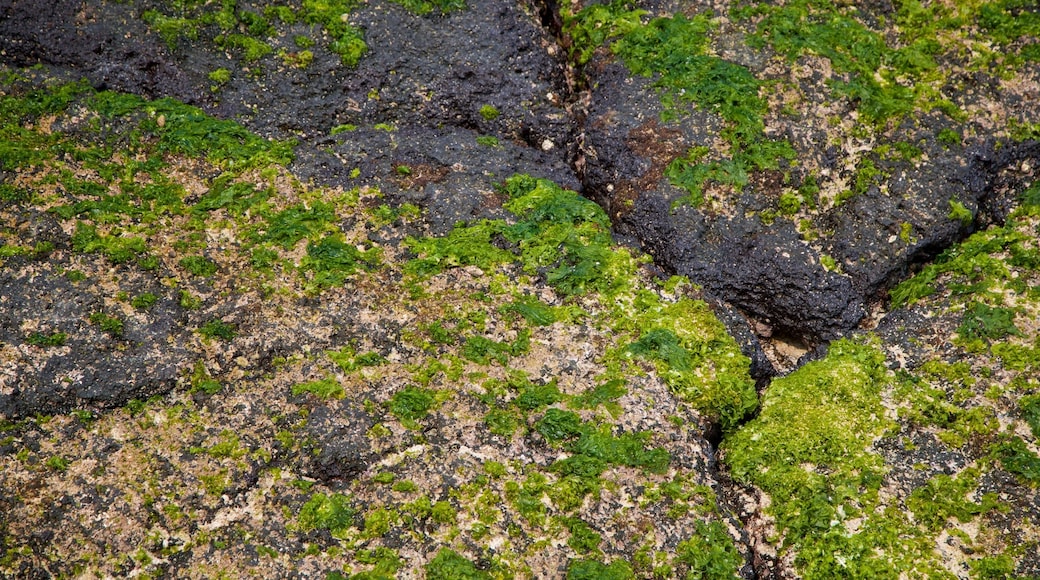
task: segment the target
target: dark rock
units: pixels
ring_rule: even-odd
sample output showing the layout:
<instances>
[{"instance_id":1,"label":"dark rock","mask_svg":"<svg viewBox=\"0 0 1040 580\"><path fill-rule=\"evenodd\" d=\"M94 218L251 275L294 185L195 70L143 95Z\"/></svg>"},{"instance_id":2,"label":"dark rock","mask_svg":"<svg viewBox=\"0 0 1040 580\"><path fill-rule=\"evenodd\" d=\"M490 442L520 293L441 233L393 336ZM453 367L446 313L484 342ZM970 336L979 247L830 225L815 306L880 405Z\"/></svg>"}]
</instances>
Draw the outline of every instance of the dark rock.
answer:
<instances>
[{"instance_id":1,"label":"dark rock","mask_svg":"<svg viewBox=\"0 0 1040 580\"><path fill-rule=\"evenodd\" d=\"M367 414L348 405L338 405L334 408L329 406L320 406L313 410L309 416L306 431L314 440L317 453L310 462L308 470L309 475L327 484L346 484L357 477L369 467L376 455L366 434L374 424L373 419Z\"/></svg>"}]
</instances>

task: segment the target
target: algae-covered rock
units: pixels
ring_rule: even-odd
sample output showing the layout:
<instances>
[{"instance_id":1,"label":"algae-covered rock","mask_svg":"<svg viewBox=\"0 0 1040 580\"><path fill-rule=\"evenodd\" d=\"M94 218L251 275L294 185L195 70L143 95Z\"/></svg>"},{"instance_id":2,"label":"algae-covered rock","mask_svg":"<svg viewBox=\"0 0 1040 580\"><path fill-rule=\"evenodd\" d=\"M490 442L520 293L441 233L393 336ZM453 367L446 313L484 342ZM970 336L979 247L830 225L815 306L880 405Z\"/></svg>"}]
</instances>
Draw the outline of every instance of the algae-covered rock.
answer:
<instances>
[{"instance_id":1,"label":"algae-covered rock","mask_svg":"<svg viewBox=\"0 0 1040 580\"><path fill-rule=\"evenodd\" d=\"M1036 576L1038 518L1037 249L1037 13L1022 2L665 2L555 3L384 0L92 1L20 2L0 9L0 577L72 576L398 578L1003 578Z\"/></svg>"}]
</instances>

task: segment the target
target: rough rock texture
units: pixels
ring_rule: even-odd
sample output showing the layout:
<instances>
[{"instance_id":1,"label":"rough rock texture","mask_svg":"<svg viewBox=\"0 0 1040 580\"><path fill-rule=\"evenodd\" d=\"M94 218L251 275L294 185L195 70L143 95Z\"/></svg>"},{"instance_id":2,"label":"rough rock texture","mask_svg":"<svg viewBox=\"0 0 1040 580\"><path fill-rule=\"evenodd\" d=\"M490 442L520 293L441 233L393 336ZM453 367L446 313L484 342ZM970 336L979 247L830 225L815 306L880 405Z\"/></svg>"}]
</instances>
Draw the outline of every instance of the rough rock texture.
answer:
<instances>
[{"instance_id":1,"label":"rough rock texture","mask_svg":"<svg viewBox=\"0 0 1040 580\"><path fill-rule=\"evenodd\" d=\"M1038 576L1040 394L1038 116L1040 13L1022 2L696 2L582 3L258 0L237 2L57 1L0 2L0 576L15 578L150 576L208 578L226 574L310 578L817 578L868 577L1005 578Z\"/></svg>"}]
</instances>

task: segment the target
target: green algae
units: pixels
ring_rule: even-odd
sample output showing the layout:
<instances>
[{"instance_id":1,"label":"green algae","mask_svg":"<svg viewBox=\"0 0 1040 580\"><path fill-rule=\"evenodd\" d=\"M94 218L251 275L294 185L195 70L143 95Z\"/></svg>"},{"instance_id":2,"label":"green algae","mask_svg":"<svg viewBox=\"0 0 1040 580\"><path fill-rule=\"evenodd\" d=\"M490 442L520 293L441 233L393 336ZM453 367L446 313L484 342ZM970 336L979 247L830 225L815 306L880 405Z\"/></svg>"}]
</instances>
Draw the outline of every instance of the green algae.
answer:
<instances>
[{"instance_id":1,"label":"green algae","mask_svg":"<svg viewBox=\"0 0 1040 580\"><path fill-rule=\"evenodd\" d=\"M425 567L426 577L430 580L490 580L493 576L485 571L477 568L473 562L449 548L442 548L437 554Z\"/></svg>"},{"instance_id":2,"label":"green algae","mask_svg":"<svg viewBox=\"0 0 1040 580\"><path fill-rule=\"evenodd\" d=\"M334 538L343 538L354 524L354 518L356 511L351 504L351 497L336 493L327 495L322 493L315 493L301 508L298 517L298 523L301 530L306 531L317 529L327 529Z\"/></svg>"},{"instance_id":3,"label":"green algae","mask_svg":"<svg viewBox=\"0 0 1040 580\"><path fill-rule=\"evenodd\" d=\"M335 378L329 377L328 378L297 384L291 388L291 392L295 397L306 393L312 394L320 399L343 399L346 395L345 389Z\"/></svg>"},{"instance_id":4,"label":"green algae","mask_svg":"<svg viewBox=\"0 0 1040 580\"><path fill-rule=\"evenodd\" d=\"M871 449L874 442L894 426L885 416L881 395L891 380L884 365L884 355L872 343L843 340L832 343L826 358L808 363L787 377L775 379L763 398L760 415L724 440L725 459L735 479L753 484L769 494L772 500L769 510L783 538L782 547L796 551L796 563L805 578L855 577L873 574L892 576L914 569L938 569L926 539L909 524L902 513L879 505L879 492L886 469L882 457ZM866 519L856 532L848 531L846 522L859 516Z\"/></svg>"},{"instance_id":5,"label":"green algae","mask_svg":"<svg viewBox=\"0 0 1040 580\"><path fill-rule=\"evenodd\" d=\"M698 14L692 18L680 13L670 17L654 18L644 25L641 21L644 11L627 9L627 3L617 0L606 5L591 5L574 14L564 11L564 26L572 38L579 63L585 63L598 46L608 43L612 52L635 74L653 78L665 109L664 120L680 117L683 104L690 103L719 115L727 123L720 136L732 147L729 158L705 161L709 148L695 147L669 165L665 173L674 185L684 188L690 194L686 202L701 205L704 184L710 180L740 189L748 183L748 172L778 168L782 160L794 160L795 152L789 143L767 138L764 133L767 104L759 95L761 83L746 67L721 59L708 53L713 25L709 14Z\"/></svg>"}]
</instances>

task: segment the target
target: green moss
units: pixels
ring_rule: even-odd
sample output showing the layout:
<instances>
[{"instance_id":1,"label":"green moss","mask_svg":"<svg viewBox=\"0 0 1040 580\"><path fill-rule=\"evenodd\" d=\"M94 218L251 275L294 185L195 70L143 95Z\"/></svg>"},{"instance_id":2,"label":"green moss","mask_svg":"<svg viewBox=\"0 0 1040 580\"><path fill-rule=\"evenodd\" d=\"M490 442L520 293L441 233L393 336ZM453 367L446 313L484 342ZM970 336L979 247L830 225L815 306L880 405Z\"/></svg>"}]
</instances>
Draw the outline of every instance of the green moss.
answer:
<instances>
[{"instance_id":1,"label":"green moss","mask_svg":"<svg viewBox=\"0 0 1040 580\"><path fill-rule=\"evenodd\" d=\"M600 553L599 546L602 541L602 536L591 527L584 521L578 518L564 518L563 522L570 534L568 541L568 545L578 553L583 555L592 554L594 555Z\"/></svg>"},{"instance_id":2,"label":"green moss","mask_svg":"<svg viewBox=\"0 0 1040 580\"><path fill-rule=\"evenodd\" d=\"M797 551L796 563L805 578L824 578L865 576L894 577L902 571L933 569L935 556L929 539L910 525L904 513L891 507L879 508L879 491L885 469L882 457L871 449L875 440L891 428L881 401L881 393L891 381L882 355L872 343L842 340L832 343L826 358L805 365L786 377L774 380L764 397L759 416L723 440L725 458L736 480L755 484L771 496L771 512L784 539L783 548ZM843 522L856 517L864 518L856 532L847 531Z\"/></svg>"},{"instance_id":3,"label":"green moss","mask_svg":"<svg viewBox=\"0 0 1040 580\"><path fill-rule=\"evenodd\" d=\"M207 277L214 275L219 270L219 266L212 260L203 256L185 256L179 260L178 264L194 276Z\"/></svg>"},{"instance_id":4,"label":"green moss","mask_svg":"<svg viewBox=\"0 0 1040 580\"><path fill-rule=\"evenodd\" d=\"M218 68L211 72L207 75L210 80L218 85L223 85L227 83L231 80L231 72L225 68Z\"/></svg>"},{"instance_id":5,"label":"green moss","mask_svg":"<svg viewBox=\"0 0 1040 580\"><path fill-rule=\"evenodd\" d=\"M289 207L273 215L268 219L266 232L261 236L261 240L275 243L287 250L296 245L300 240L320 232L336 217L331 205L321 202L316 202L311 205L297 204Z\"/></svg>"},{"instance_id":6,"label":"green moss","mask_svg":"<svg viewBox=\"0 0 1040 580\"><path fill-rule=\"evenodd\" d=\"M913 511L915 520L931 532L936 533L943 529L948 520L954 518L963 523L969 522L976 516L999 507L1000 503L995 493L986 494L980 504L966 498L977 489L977 470L967 470L954 477L943 474L937 475L920 487L914 490L906 500L907 507Z\"/></svg>"},{"instance_id":7,"label":"green moss","mask_svg":"<svg viewBox=\"0 0 1040 580\"><path fill-rule=\"evenodd\" d=\"M71 239L73 251L84 253L100 253L113 263L118 264L125 263L140 257L147 252L147 245L143 238L135 236L124 236L113 233L107 234L100 233L97 227L83 222L78 222Z\"/></svg>"},{"instance_id":8,"label":"green moss","mask_svg":"<svg viewBox=\"0 0 1040 580\"><path fill-rule=\"evenodd\" d=\"M291 391L294 396L298 396L304 393L310 393L321 399L341 399L345 397L346 393L343 387L335 378L329 377L329 378L298 384L292 387Z\"/></svg>"},{"instance_id":9,"label":"green moss","mask_svg":"<svg viewBox=\"0 0 1040 580\"><path fill-rule=\"evenodd\" d=\"M506 364L510 357L519 356L526 353L529 349L530 329L522 329L515 340L511 342L501 342L492 340L482 336L470 336L466 338L460 354L464 359L481 364L488 364L493 360L502 365Z\"/></svg>"},{"instance_id":10,"label":"green moss","mask_svg":"<svg viewBox=\"0 0 1040 580\"><path fill-rule=\"evenodd\" d=\"M55 332L47 334L36 331L28 335L25 339L25 343L35 346L42 347L59 347L65 345L67 338L67 334L63 332Z\"/></svg>"},{"instance_id":11,"label":"green moss","mask_svg":"<svg viewBox=\"0 0 1040 580\"><path fill-rule=\"evenodd\" d=\"M349 497L338 493L327 495L320 493L315 493L301 508L298 518L298 524L303 531L308 531L316 529L327 529L334 538L343 538L352 526L356 512Z\"/></svg>"},{"instance_id":12,"label":"green moss","mask_svg":"<svg viewBox=\"0 0 1040 580\"><path fill-rule=\"evenodd\" d=\"M198 361L195 365L190 379L191 389L193 393L197 392L209 395L215 395L223 388L220 382L212 378L202 361Z\"/></svg>"},{"instance_id":13,"label":"green moss","mask_svg":"<svg viewBox=\"0 0 1040 580\"><path fill-rule=\"evenodd\" d=\"M608 565L599 561L579 559L571 561L568 565L566 579L571 580L628 580L635 577L631 567L628 563L620 559L615 560Z\"/></svg>"},{"instance_id":14,"label":"green moss","mask_svg":"<svg viewBox=\"0 0 1040 580\"><path fill-rule=\"evenodd\" d=\"M466 4L465 0L391 0L417 15L424 15L436 11L441 14L446 14L450 12L462 10L466 9Z\"/></svg>"},{"instance_id":15,"label":"green moss","mask_svg":"<svg viewBox=\"0 0 1040 580\"><path fill-rule=\"evenodd\" d=\"M486 121L492 121L496 119L501 115L499 111L494 105L486 104L481 106L478 112L482 118Z\"/></svg>"},{"instance_id":16,"label":"green moss","mask_svg":"<svg viewBox=\"0 0 1040 580\"><path fill-rule=\"evenodd\" d=\"M632 318L632 326L641 330L639 338L627 348L628 354L653 359L661 376L675 394L696 409L718 421L725 430L731 429L758 406L758 398L747 370L749 363L723 325L711 312L705 303L684 298L672 303L662 303L658 297L645 292L636 303L643 307L642 313Z\"/></svg>"},{"instance_id":17,"label":"green moss","mask_svg":"<svg viewBox=\"0 0 1040 580\"><path fill-rule=\"evenodd\" d=\"M620 416L622 409L616 401L627 393L624 380L616 378L595 386L572 399L570 404L577 408L588 409L593 409L603 405L615 416Z\"/></svg>"},{"instance_id":18,"label":"green moss","mask_svg":"<svg viewBox=\"0 0 1040 580\"><path fill-rule=\"evenodd\" d=\"M552 324L557 321L556 313L553 308L533 296L526 295L503 307L503 312L514 312L520 315L529 323L536 326L547 326Z\"/></svg>"},{"instance_id":19,"label":"green moss","mask_svg":"<svg viewBox=\"0 0 1040 580\"><path fill-rule=\"evenodd\" d=\"M396 392L388 402L388 410L406 426L413 429L418 428L417 420L425 417L437 402L434 391L413 386L409 386Z\"/></svg>"},{"instance_id":20,"label":"green moss","mask_svg":"<svg viewBox=\"0 0 1040 580\"><path fill-rule=\"evenodd\" d=\"M1040 484L1040 456L1033 452L1020 437L1012 436L995 447L995 452L1002 465L1007 471L1016 475L1032 485Z\"/></svg>"},{"instance_id":21,"label":"green moss","mask_svg":"<svg viewBox=\"0 0 1040 580\"><path fill-rule=\"evenodd\" d=\"M89 319L91 323L96 325L103 331L115 337L122 336L124 329L124 321L117 317L108 315L102 312L95 312L90 315Z\"/></svg>"},{"instance_id":22,"label":"green moss","mask_svg":"<svg viewBox=\"0 0 1040 580\"><path fill-rule=\"evenodd\" d=\"M364 39L363 32L358 28L348 23L344 16L350 13L356 5L355 0L303 0L303 9L300 14L300 19L309 24L318 24L322 26L330 38L329 50L339 55L343 64L352 67L356 66L368 49Z\"/></svg>"},{"instance_id":23,"label":"green moss","mask_svg":"<svg viewBox=\"0 0 1040 580\"><path fill-rule=\"evenodd\" d=\"M69 459L56 455L48 458L44 463L47 468L55 471L62 472L66 471L70 463Z\"/></svg>"},{"instance_id":24,"label":"green moss","mask_svg":"<svg viewBox=\"0 0 1040 580\"><path fill-rule=\"evenodd\" d=\"M582 423L580 418L576 413L553 408L549 408L540 420L535 423L535 430L543 436L547 441L555 442L576 437L582 433Z\"/></svg>"},{"instance_id":25,"label":"green moss","mask_svg":"<svg viewBox=\"0 0 1040 580\"><path fill-rule=\"evenodd\" d=\"M359 353L351 346L346 346L337 351L326 351L326 354L332 362L345 372L353 372L361 368L378 366L386 363L387 359L379 353L374 351Z\"/></svg>"},{"instance_id":26,"label":"green moss","mask_svg":"<svg viewBox=\"0 0 1040 580\"><path fill-rule=\"evenodd\" d=\"M142 19L156 31L171 51L176 50L181 39L192 40L198 40L198 22L188 18L166 16L155 10L147 10L142 13Z\"/></svg>"},{"instance_id":27,"label":"green moss","mask_svg":"<svg viewBox=\"0 0 1040 580\"><path fill-rule=\"evenodd\" d=\"M700 520L695 523L694 535L678 544L674 564L687 567L686 578L699 578L707 580L716 580L731 579L737 576L743 561L734 544L733 539L726 530L725 525L718 521L707 522Z\"/></svg>"},{"instance_id":28,"label":"green moss","mask_svg":"<svg viewBox=\"0 0 1040 580\"><path fill-rule=\"evenodd\" d=\"M220 319L213 319L200 326L198 331L201 336L211 339L219 339L225 341L232 341L237 335L237 330L234 325L227 323Z\"/></svg>"},{"instance_id":29,"label":"green moss","mask_svg":"<svg viewBox=\"0 0 1040 580\"><path fill-rule=\"evenodd\" d=\"M373 270L381 264L381 251L374 247L362 251L354 244L347 243L341 234L335 233L326 236L317 241L308 242L306 255L300 262L301 271L313 273L308 285L310 291L319 291L330 287L342 285L348 278L359 270Z\"/></svg>"},{"instance_id":30,"label":"green moss","mask_svg":"<svg viewBox=\"0 0 1040 580\"><path fill-rule=\"evenodd\" d=\"M139 310L147 310L157 303L158 299L158 296L150 292L146 292L134 297L131 301L131 306Z\"/></svg>"},{"instance_id":31,"label":"green moss","mask_svg":"<svg viewBox=\"0 0 1040 580\"><path fill-rule=\"evenodd\" d=\"M198 213L214 211L220 209L225 209L233 215L242 216L248 209L257 208L270 198L272 192L268 189L259 190L252 184L232 181L234 173L226 173L212 181L209 191L201 197L191 209Z\"/></svg>"},{"instance_id":32,"label":"green moss","mask_svg":"<svg viewBox=\"0 0 1040 580\"><path fill-rule=\"evenodd\" d=\"M1015 310L999 307L991 307L978 301L970 304L964 316L963 322L957 329L958 337L964 341L969 341L981 339L990 341L1005 338L1010 335L1022 336L1021 332L1014 324Z\"/></svg>"},{"instance_id":33,"label":"green moss","mask_svg":"<svg viewBox=\"0 0 1040 580\"><path fill-rule=\"evenodd\" d=\"M682 14L654 19L643 25L639 19L645 12L627 9L627 2L614 1L608 5L592 5L573 15L565 13L565 25L580 53L579 61L584 62L596 47L609 40L611 49L633 73L654 78L668 117L677 116L682 103L689 102L719 114L728 123L721 136L732 146L731 158L708 162L701 162L708 151L702 147L694 147L687 156L673 161L665 171L672 183L689 191L688 203L701 204L703 185L710 180L740 188L747 184L749 171L777 168L781 159L794 159L795 153L789 143L767 139L764 135L766 103L759 95L760 82L744 67L708 54L709 34L713 26L709 14L699 14L690 18Z\"/></svg>"},{"instance_id":34,"label":"green moss","mask_svg":"<svg viewBox=\"0 0 1040 580\"><path fill-rule=\"evenodd\" d=\"M428 562L424 568L427 580L489 580L493 577L487 572L479 569L472 562L456 552L448 548L441 548L435 557Z\"/></svg>"},{"instance_id":35,"label":"green moss","mask_svg":"<svg viewBox=\"0 0 1040 580\"><path fill-rule=\"evenodd\" d=\"M987 556L971 561L969 565L972 573L972 578L976 580L1000 580L1014 578L1015 563L1012 557L1006 554L992 556Z\"/></svg>"},{"instance_id":36,"label":"green moss","mask_svg":"<svg viewBox=\"0 0 1040 580\"><path fill-rule=\"evenodd\" d=\"M529 273L543 272L547 282L566 295L608 290L616 279L611 271L620 256L611 251L610 222L601 208L592 202L547 180L537 180L525 175L517 175L507 180L504 187L510 198L504 207L516 216L517 222L509 224L502 220L486 220L467 226L458 226L445 238L408 239L405 246L421 256L407 265L406 271L414 275L429 276L438 273L447 267L472 265L487 269L499 264L519 261ZM514 244L515 251L503 250L493 242L497 239L504 239Z\"/></svg>"},{"instance_id":37,"label":"green moss","mask_svg":"<svg viewBox=\"0 0 1040 580\"><path fill-rule=\"evenodd\" d=\"M988 291L1001 285L1011 283L1013 278L1007 263L998 256L1004 252L1013 253L1015 247L1019 248L1028 238L1015 229L1015 224L1013 220L1004 227L995 227L976 233L960 244L943 252L935 261L924 268L918 274L896 286L890 293L893 307L908 306L935 292L934 284L941 274L953 274L956 283L963 284L961 294L971 293L981 298Z\"/></svg>"},{"instance_id":38,"label":"green moss","mask_svg":"<svg viewBox=\"0 0 1040 580\"><path fill-rule=\"evenodd\" d=\"M372 510L365 516L363 528L364 537L369 538L376 538L381 537L388 533L392 527L398 524L400 520L400 516L397 511L381 507Z\"/></svg>"},{"instance_id":39,"label":"green moss","mask_svg":"<svg viewBox=\"0 0 1040 580\"><path fill-rule=\"evenodd\" d=\"M1021 397L1017 403L1024 419L1029 426L1034 437L1040 440L1040 395L1031 395Z\"/></svg>"},{"instance_id":40,"label":"green moss","mask_svg":"<svg viewBox=\"0 0 1040 580\"><path fill-rule=\"evenodd\" d=\"M497 148L500 147L500 143L497 137L493 136L476 136L476 142L480 145L493 148Z\"/></svg>"},{"instance_id":41,"label":"green moss","mask_svg":"<svg viewBox=\"0 0 1040 580\"><path fill-rule=\"evenodd\" d=\"M138 122L138 128L143 134L157 137L156 149L160 152L180 153L192 157L203 157L216 164L228 167L251 167L270 163L287 164L292 158L293 141L271 141L259 137L233 121L219 120L205 114L199 109L168 98L149 101L135 95L127 95L106 91L94 94L89 100L90 107L106 118L130 116Z\"/></svg>"}]
</instances>

